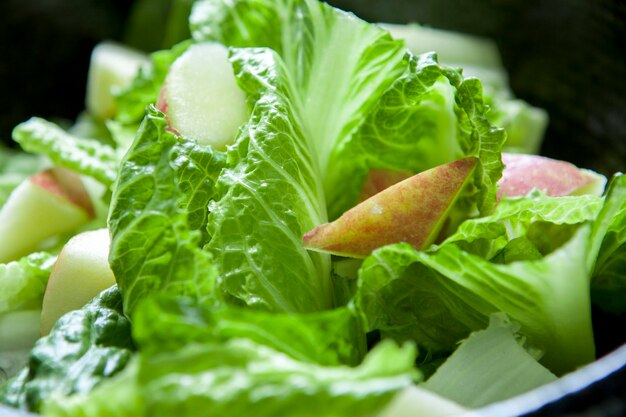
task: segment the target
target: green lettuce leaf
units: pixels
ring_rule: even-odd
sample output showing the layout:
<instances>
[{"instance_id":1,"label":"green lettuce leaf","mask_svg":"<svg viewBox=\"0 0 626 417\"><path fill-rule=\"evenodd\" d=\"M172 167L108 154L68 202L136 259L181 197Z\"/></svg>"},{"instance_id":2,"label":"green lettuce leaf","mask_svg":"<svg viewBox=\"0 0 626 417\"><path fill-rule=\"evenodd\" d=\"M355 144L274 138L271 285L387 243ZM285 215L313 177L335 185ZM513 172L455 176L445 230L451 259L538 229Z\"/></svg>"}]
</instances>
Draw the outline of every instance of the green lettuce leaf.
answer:
<instances>
[{"instance_id":1,"label":"green lettuce leaf","mask_svg":"<svg viewBox=\"0 0 626 417\"><path fill-rule=\"evenodd\" d=\"M356 303L364 313L370 330L378 329L384 337L391 337L398 340L413 340L430 352L453 351L458 341L464 339L469 333L486 327L490 314L502 311L521 326L520 333L528 337L530 343L546 353L541 362L555 373L560 374L592 361L595 353L591 325L589 291L590 270L583 255L589 249L591 227L587 224L582 226L567 243L543 258L503 264L495 264L463 250L453 243L443 245L431 252L420 252L405 244L390 245L374 252L363 264Z\"/></svg>"},{"instance_id":2,"label":"green lettuce leaf","mask_svg":"<svg viewBox=\"0 0 626 417\"><path fill-rule=\"evenodd\" d=\"M595 249L590 252L589 262L594 264L591 288L593 302L606 311L618 314L626 312L626 267L626 214L626 177L620 174L614 177L609 183L605 197L606 201L594 224L593 236ZM597 258L592 255L597 254Z\"/></svg>"},{"instance_id":3,"label":"green lettuce leaf","mask_svg":"<svg viewBox=\"0 0 626 417\"><path fill-rule=\"evenodd\" d=\"M216 271L209 253L201 249L202 235L199 229L203 226L206 207L212 196L213 186L225 160L224 156L210 148L185 142L166 131L167 123L163 114L151 108L141 127L134 142L121 164L119 178L114 189L109 218L109 227L112 238L110 254L110 263L124 297L124 311L131 316L137 301L152 293L161 291L177 295L187 295L206 301L215 298L215 281Z\"/></svg>"},{"instance_id":4,"label":"green lettuce leaf","mask_svg":"<svg viewBox=\"0 0 626 417\"><path fill-rule=\"evenodd\" d=\"M116 179L117 173L118 156L113 148L94 139L79 137L69 134L57 125L42 119L34 117L18 126L13 130L13 139L20 144L25 151L47 156L55 163L82 174L90 176L107 186L111 186Z\"/></svg>"},{"instance_id":5,"label":"green lettuce leaf","mask_svg":"<svg viewBox=\"0 0 626 417\"><path fill-rule=\"evenodd\" d=\"M233 63L241 84L250 96L258 95L258 89L265 87L261 98L256 102L249 122L243 127L235 145L229 151L229 166L221 174L217 183L217 196L209 208L208 230L211 237L207 249L215 254L216 263L220 265L220 287L236 302L272 311L301 312L325 310L332 307L332 295L330 281L330 264L328 255L307 252L302 245L301 235L326 219L324 200L310 145L300 129L290 98L290 86L279 57L267 49L249 50L243 49L235 52Z\"/></svg>"},{"instance_id":6,"label":"green lettuce leaf","mask_svg":"<svg viewBox=\"0 0 626 417\"><path fill-rule=\"evenodd\" d=\"M545 255L553 251L569 240L578 225L596 218L603 205L603 198L591 195L558 197L551 197L536 191L523 198L503 198L499 203L494 213L488 216L468 220L461 224L456 232L445 240L445 243L454 243L467 251L486 259L491 260L515 240L518 250L521 243L530 244L535 250L528 246L526 252L533 256L537 253Z\"/></svg>"},{"instance_id":7,"label":"green lettuce leaf","mask_svg":"<svg viewBox=\"0 0 626 417\"><path fill-rule=\"evenodd\" d=\"M10 262L6 264L0 264L0 316L7 313L22 310L27 310L40 309L43 296L52 267L57 257L43 252L37 252L29 255L17 261Z\"/></svg>"},{"instance_id":8,"label":"green lettuce leaf","mask_svg":"<svg viewBox=\"0 0 626 417\"><path fill-rule=\"evenodd\" d=\"M467 198L462 199L460 212L466 216L476 208L488 211L495 202L495 183L502 168L499 153L505 134L485 121L479 81L463 82L459 72L443 70L430 55L419 61L407 55L401 42L393 41L387 33L348 14L314 1L246 1L227 2L210 0L197 3L192 14L193 36L198 41L218 41L234 47L266 46L274 49L275 55L241 49L233 51L231 58L240 87L247 93L253 114L229 154L231 164L218 181L219 197L210 205L208 226L211 240L207 246L222 267L220 278L224 289L237 302L275 311L312 311L332 307L327 256L303 251L301 235L327 220L327 206L332 218L353 203L367 172L367 160L373 160L374 151L368 156L359 129L369 119L369 131L396 125L394 134L410 143L412 154L419 154L423 147L415 144L414 132L421 127L410 124L388 122L416 112L411 106L427 109L429 102L444 102L443 109L431 113L448 115L443 127L426 128L427 134L448 140L450 131L459 138L452 146L460 148L459 154L480 154L481 162ZM392 133L390 143L379 153L394 153L391 159L403 161L407 156L407 149L395 145ZM398 113L397 101L404 99L409 110L393 118L380 109ZM439 81L443 84L442 91L428 88ZM405 73L410 82L396 82ZM284 262L267 262L279 258L289 260ZM282 152L275 151L280 139ZM396 86L392 93L386 93L392 86Z\"/></svg>"},{"instance_id":9,"label":"green lettuce leaf","mask_svg":"<svg viewBox=\"0 0 626 417\"><path fill-rule=\"evenodd\" d=\"M482 88L478 80L464 80L460 72L439 66L433 54L417 59L407 54L402 42L393 40L387 33L348 14L310 0L270 2L266 0L240 0L233 2L217 0L204 0L197 2L191 15L192 34L197 41L211 40L237 47L265 46L273 49L282 57L295 89L291 102L301 119L303 133L310 141L315 152L327 202L329 216L332 220L356 203L360 189L369 169L374 167L397 168L418 172L469 155L480 156L481 160L467 198L461 200L461 205L477 207L486 214L495 204L495 184L502 170L499 154L505 135L502 130L493 128L484 117L487 109L482 102ZM462 207L465 215L472 207Z\"/></svg>"},{"instance_id":10,"label":"green lettuce leaf","mask_svg":"<svg viewBox=\"0 0 626 417\"><path fill-rule=\"evenodd\" d=\"M382 343L371 351L359 367L326 367L296 360L282 353L247 339L234 339L222 344L205 343L188 345L174 353L165 353L152 356L139 355L136 361L117 377L95 389L91 394L52 398L44 408L46 417L101 417L114 416L119 417L220 416L227 415L265 417L273 416L296 417L337 417L349 415L373 416L401 389L408 386L418 376L412 367L416 350L410 345L399 347L390 342Z\"/></svg>"},{"instance_id":11,"label":"green lettuce leaf","mask_svg":"<svg viewBox=\"0 0 626 417\"><path fill-rule=\"evenodd\" d=\"M523 341L516 333L518 327L511 323L505 315L497 314L490 318L489 326L484 330L477 331L471 334L433 375L421 386L444 397L452 400L465 407L476 408L519 395L557 379L555 375L539 364L536 360L523 346Z\"/></svg>"},{"instance_id":12,"label":"green lettuce leaf","mask_svg":"<svg viewBox=\"0 0 626 417\"><path fill-rule=\"evenodd\" d=\"M157 297L149 299L138 308L134 316L133 327L134 340L141 346L143 352L174 352L191 343L213 343L224 342L236 338L246 338L284 353L297 360L328 366L343 365L356 365L360 363L365 353L365 336L360 322L354 310L347 307L327 311L308 314L282 314L265 312L230 306L213 307L199 304L188 298Z\"/></svg>"},{"instance_id":13,"label":"green lettuce leaf","mask_svg":"<svg viewBox=\"0 0 626 417\"><path fill-rule=\"evenodd\" d=\"M281 57L291 87L290 106L313 154L314 169L321 178L326 196L334 196L334 189L345 183L352 184L353 180L346 176L338 183L330 176L344 164L353 167L359 161L344 161L336 153L347 144L366 116L397 77L401 75L407 65L402 42L393 40L386 32L349 14L316 1L305 0L291 1L243 0L232 2L210 0L197 2L191 16L192 34L197 41L213 40L234 47L270 47ZM327 198L327 202L331 208L334 202Z\"/></svg>"},{"instance_id":14,"label":"green lettuce leaf","mask_svg":"<svg viewBox=\"0 0 626 417\"><path fill-rule=\"evenodd\" d=\"M381 24L387 30L396 38L405 40L409 50L416 55L435 51L443 65L461 69L465 78L475 77L479 79L484 87L483 94L488 107L487 118L493 125L503 128L507 134L507 140L503 148L509 152L538 153L548 122L548 112L515 98L510 88L507 72L503 65L496 43L492 40L467 34L421 26L416 24L401 25L397 24Z\"/></svg>"},{"instance_id":15,"label":"green lettuce leaf","mask_svg":"<svg viewBox=\"0 0 626 417\"><path fill-rule=\"evenodd\" d=\"M482 87L477 79L463 79L460 71L444 67L438 64L436 55L431 53L409 58L406 72L394 82L367 116L366 120L349 142L336 151L327 182L334 187L327 187L331 219L356 203L364 178L370 169L390 169L417 173L467 156L477 156L478 161L471 187L465 190L457 205L461 217L466 217L477 209L484 214L490 213L495 203L495 186L503 168L500 158L500 153L505 136L503 131L490 125L485 116L487 110L482 100Z\"/></svg>"},{"instance_id":16,"label":"green lettuce leaf","mask_svg":"<svg viewBox=\"0 0 626 417\"><path fill-rule=\"evenodd\" d=\"M39 340L31 352L28 367L21 371L16 377L0 387L0 402L17 408L38 412L42 403L51 395L70 395L76 393L87 393L105 379L109 378L123 369L130 358L133 348L130 336L130 321L123 315L121 295L115 286L102 293L81 309L68 313L57 322L49 335Z\"/></svg>"},{"instance_id":17,"label":"green lettuce leaf","mask_svg":"<svg viewBox=\"0 0 626 417\"><path fill-rule=\"evenodd\" d=\"M504 146L505 152L513 152L534 154L539 153L544 136L548 123L548 115L546 111L540 108L531 106L530 104L522 100L514 99L508 94L488 93L485 94L485 101L491 108L487 115L490 122L495 125L504 128L507 133L507 140Z\"/></svg>"}]
</instances>

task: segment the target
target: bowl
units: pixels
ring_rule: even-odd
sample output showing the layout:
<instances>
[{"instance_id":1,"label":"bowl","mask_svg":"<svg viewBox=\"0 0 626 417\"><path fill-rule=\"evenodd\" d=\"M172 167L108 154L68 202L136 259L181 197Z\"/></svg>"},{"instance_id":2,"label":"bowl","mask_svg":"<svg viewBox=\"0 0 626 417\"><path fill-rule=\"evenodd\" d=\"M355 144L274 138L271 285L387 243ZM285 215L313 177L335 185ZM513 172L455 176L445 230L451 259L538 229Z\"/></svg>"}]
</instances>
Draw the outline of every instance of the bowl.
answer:
<instances>
[{"instance_id":1,"label":"bowl","mask_svg":"<svg viewBox=\"0 0 626 417\"><path fill-rule=\"evenodd\" d=\"M517 96L548 110L550 122L541 154L571 161L582 167L591 168L607 175L626 170L626 71L626 4L617 0L538 0L531 2L520 0L484 0L469 2L461 0L331 0L330 4L352 11L367 21L401 23L412 22L489 37L496 41L509 74L512 88ZM0 85L8 98L0 106L0 139L11 147L10 132L13 126L33 115L56 119L72 119L83 109L86 79L90 50L102 39L123 39L132 1L40 0L25 2L9 0L0 4L0 55ZM626 344L626 315L614 316L594 309L593 316L599 360L552 383L515 398L471 412L467 416L626 416ZM0 417L25 417L34 415L0 406ZM158 47L157 43L144 46L150 50Z\"/></svg>"}]
</instances>

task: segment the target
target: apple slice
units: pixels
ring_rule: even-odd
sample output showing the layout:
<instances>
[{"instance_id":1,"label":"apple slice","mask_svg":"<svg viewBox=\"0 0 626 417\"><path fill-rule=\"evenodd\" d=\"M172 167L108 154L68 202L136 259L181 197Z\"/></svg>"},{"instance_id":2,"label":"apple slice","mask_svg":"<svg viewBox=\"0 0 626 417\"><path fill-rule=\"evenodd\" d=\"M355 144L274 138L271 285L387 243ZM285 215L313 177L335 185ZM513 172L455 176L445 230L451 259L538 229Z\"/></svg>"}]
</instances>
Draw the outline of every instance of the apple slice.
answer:
<instances>
[{"instance_id":1,"label":"apple slice","mask_svg":"<svg viewBox=\"0 0 626 417\"><path fill-rule=\"evenodd\" d=\"M102 291L115 284L115 277L109 266L108 262L110 239L107 228L81 233L71 238L63 248L59 255L50 275L43 299L40 328L42 336L47 335L58 319L67 312L81 308Z\"/></svg>"},{"instance_id":2,"label":"apple slice","mask_svg":"<svg viewBox=\"0 0 626 417\"><path fill-rule=\"evenodd\" d=\"M92 115L102 119L113 117L117 110L113 95L115 91L128 86L136 76L141 67L150 64L147 55L133 49L111 42L104 42L97 45L92 52L88 75L86 99L86 107Z\"/></svg>"},{"instance_id":3,"label":"apple slice","mask_svg":"<svg viewBox=\"0 0 626 417\"><path fill-rule=\"evenodd\" d=\"M228 56L228 49L219 43L204 42L192 45L172 64L156 104L157 108L166 114L170 128L175 133L221 150L234 141L239 128L248 118L246 95L238 86Z\"/></svg>"},{"instance_id":4,"label":"apple slice","mask_svg":"<svg viewBox=\"0 0 626 417\"><path fill-rule=\"evenodd\" d=\"M502 177L498 183L499 188L497 194L499 199L504 195L512 197L525 195L533 189L538 189L551 196L560 196L590 194L597 195L602 195L606 181L605 177L593 171L579 168L570 163L541 156L534 155L502 153L502 160L505 166Z\"/></svg>"},{"instance_id":5,"label":"apple slice","mask_svg":"<svg viewBox=\"0 0 626 417\"><path fill-rule=\"evenodd\" d=\"M42 171L26 179L11 193L6 203L0 210L0 263L15 260L35 250L46 240L60 234L70 232L94 217L95 213L88 194L84 187L78 174L65 169L56 167Z\"/></svg>"},{"instance_id":6,"label":"apple slice","mask_svg":"<svg viewBox=\"0 0 626 417\"><path fill-rule=\"evenodd\" d=\"M354 207L333 222L319 226L304 235L303 240L306 248L356 258L364 258L377 248L391 243L406 242L419 249L426 247L431 244L436 237L446 218L447 214L473 170L477 162L477 158L470 157L439 166L411 177L392 186Z\"/></svg>"}]
</instances>

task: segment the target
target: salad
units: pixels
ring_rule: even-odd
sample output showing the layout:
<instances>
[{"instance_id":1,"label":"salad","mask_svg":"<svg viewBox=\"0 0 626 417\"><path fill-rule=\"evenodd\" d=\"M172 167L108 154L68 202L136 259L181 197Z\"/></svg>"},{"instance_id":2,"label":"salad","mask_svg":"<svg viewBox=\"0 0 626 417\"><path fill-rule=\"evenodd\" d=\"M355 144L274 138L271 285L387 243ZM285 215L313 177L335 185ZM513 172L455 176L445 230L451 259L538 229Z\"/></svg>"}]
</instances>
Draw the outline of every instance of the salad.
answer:
<instances>
[{"instance_id":1,"label":"salad","mask_svg":"<svg viewBox=\"0 0 626 417\"><path fill-rule=\"evenodd\" d=\"M620 173L609 178L566 162L536 156L548 121L546 112L514 97L494 44L486 40L414 25L373 24L316 0L196 0L187 14L190 37L149 55L110 42L97 46L92 55L85 111L72 126L34 117L15 127L13 137L23 152L0 149L0 369L0 404L53 417L114 416L454 416L533 390L596 359L591 314L592 304L612 315L626 312L625 242L626 180Z\"/></svg>"}]
</instances>

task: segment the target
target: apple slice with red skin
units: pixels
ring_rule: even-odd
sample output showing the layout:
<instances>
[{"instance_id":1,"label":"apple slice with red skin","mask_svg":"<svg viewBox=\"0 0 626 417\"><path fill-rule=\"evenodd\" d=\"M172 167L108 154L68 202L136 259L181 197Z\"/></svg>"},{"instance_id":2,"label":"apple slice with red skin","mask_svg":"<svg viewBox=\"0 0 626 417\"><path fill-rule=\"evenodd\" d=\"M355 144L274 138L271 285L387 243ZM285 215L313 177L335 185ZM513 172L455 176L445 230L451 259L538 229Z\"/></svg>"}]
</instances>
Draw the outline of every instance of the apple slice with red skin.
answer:
<instances>
[{"instance_id":1,"label":"apple slice with red skin","mask_svg":"<svg viewBox=\"0 0 626 417\"><path fill-rule=\"evenodd\" d=\"M51 272L43 299L40 327L41 335L47 335L58 319L67 312L79 309L104 290L115 284L115 278L108 261L110 241L108 229L100 229L81 233L71 238L62 249Z\"/></svg>"},{"instance_id":2,"label":"apple slice with red skin","mask_svg":"<svg viewBox=\"0 0 626 417\"><path fill-rule=\"evenodd\" d=\"M502 177L498 182L498 189L497 194L499 199L504 195L511 197L527 195L532 189L537 189L551 196L562 196L587 194L602 195L606 181L605 177L592 171L579 168L572 164L567 162L536 155L502 153L502 160L505 166Z\"/></svg>"},{"instance_id":3,"label":"apple slice with red skin","mask_svg":"<svg viewBox=\"0 0 626 417\"><path fill-rule=\"evenodd\" d=\"M203 42L192 45L172 64L155 105L161 112L165 113L168 123L168 129L173 133L222 150L235 140L239 128L248 118L248 109L245 93L239 88L228 58L228 49L219 43Z\"/></svg>"},{"instance_id":4,"label":"apple slice with red skin","mask_svg":"<svg viewBox=\"0 0 626 417\"><path fill-rule=\"evenodd\" d=\"M406 242L419 249L425 248L434 241L446 219L448 213L471 174L477 162L477 158L469 157L430 169L400 182L380 192L349 210L333 222L319 226L304 235L303 240L306 248L350 257L363 258L369 255L375 249L391 243Z\"/></svg>"},{"instance_id":5,"label":"apple slice with red skin","mask_svg":"<svg viewBox=\"0 0 626 417\"><path fill-rule=\"evenodd\" d=\"M40 172L31 176L24 181L12 192L4 205L0 210L0 263L15 260L35 250L46 240L64 233L70 232L96 216L88 193L83 184L78 174L62 168L54 167Z\"/></svg>"},{"instance_id":6,"label":"apple slice with red skin","mask_svg":"<svg viewBox=\"0 0 626 417\"><path fill-rule=\"evenodd\" d=\"M567 162L536 155L503 153L502 160L505 165L502 178L498 182L498 200L503 194L509 197L524 196L533 189L538 189L550 196L582 195L586 194L599 195L603 193L606 180L604 176L593 171L579 168L572 164ZM363 201L368 198L394 184L410 176L409 172L381 169L372 169L366 178L359 201Z\"/></svg>"}]
</instances>

